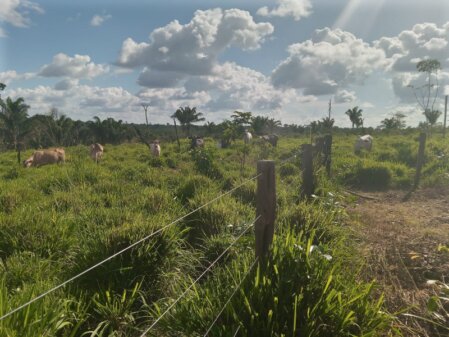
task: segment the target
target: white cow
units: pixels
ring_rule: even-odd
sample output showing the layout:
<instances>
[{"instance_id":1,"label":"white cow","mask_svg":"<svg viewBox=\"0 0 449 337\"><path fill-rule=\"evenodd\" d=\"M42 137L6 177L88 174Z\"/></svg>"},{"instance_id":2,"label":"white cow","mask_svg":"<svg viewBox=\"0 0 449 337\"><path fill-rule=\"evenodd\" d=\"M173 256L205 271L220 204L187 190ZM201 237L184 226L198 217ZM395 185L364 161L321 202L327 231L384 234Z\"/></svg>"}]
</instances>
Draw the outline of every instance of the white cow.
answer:
<instances>
[{"instance_id":1,"label":"white cow","mask_svg":"<svg viewBox=\"0 0 449 337\"><path fill-rule=\"evenodd\" d=\"M247 130L245 130L244 135L244 143L247 144L251 142L252 138L253 138L251 133Z\"/></svg>"},{"instance_id":2,"label":"white cow","mask_svg":"<svg viewBox=\"0 0 449 337\"><path fill-rule=\"evenodd\" d=\"M34 152L33 155L23 162L24 167L28 168L32 166L37 167L49 164L53 164L57 163L57 164L65 162L65 153L64 149L60 148L55 148L57 149L39 150Z\"/></svg>"},{"instance_id":3,"label":"white cow","mask_svg":"<svg viewBox=\"0 0 449 337\"><path fill-rule=\"evenodd\" d=\"M94 160L97 164L103 156L104 148L101 144L97 143L90 145L90 155L93 161Z\"/></svg>"},{"instance_id":4,"label":"white cow","mask_svg":"<svg viewBox=\"0 0 449 337\"><path fill-rule=\"evenodd\" d=\"M354 150L356 153L361 151L363 149L367 149L365 150L371 151L373 142L373 137L369 135L365 135L363 136L359 136L354 145Z\"/></svg>"},{"instance_id":5,"label":"white cow","mask_svg":"<svg viewBox=\"0 0 449 337\"><path fill-rule=\"evenodd\" d=\"M156 141L152 141L154 142L150 144L151 152L152 155L156 157L159 157L161 152L161 149L159 140L155 140Z\"/></svg>"}]
</instances>

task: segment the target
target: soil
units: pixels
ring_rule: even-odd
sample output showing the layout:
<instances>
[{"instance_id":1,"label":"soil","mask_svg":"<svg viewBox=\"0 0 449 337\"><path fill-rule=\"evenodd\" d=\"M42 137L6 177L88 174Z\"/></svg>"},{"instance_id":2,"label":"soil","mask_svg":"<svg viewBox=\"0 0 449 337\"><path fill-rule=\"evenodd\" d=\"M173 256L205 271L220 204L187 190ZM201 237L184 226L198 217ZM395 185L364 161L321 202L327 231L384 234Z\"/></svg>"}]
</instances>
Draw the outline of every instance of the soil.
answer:
<instances>
[{"instance_id":1,"label":"soil","mask_svg":"<svg viewBox=\"0 0 449 337\"><path fill-rule=\"evenodd\" d=\"M442 245L449 247L449 188L433 189L418 190L407 196L405 192L394 191L379 193L359 193L369 198L357 196L354 203L348 206L348 211L354 221L356 236L360 243L360 249L366 261L366 272L364 277L368 280L375 279L379 287L379 291L384 293L386 306L389 312L396 313L399 319L395 326L400 329L404 336L449 336L449 331L434 326L421 319L409 316L410 314L428 318L432 318L427 311L427 303L430 297L438 293L441 282L449 284L449 252L437 248ZM449 316L439 322L449 327Z\"/></svg>"}]
</instances>

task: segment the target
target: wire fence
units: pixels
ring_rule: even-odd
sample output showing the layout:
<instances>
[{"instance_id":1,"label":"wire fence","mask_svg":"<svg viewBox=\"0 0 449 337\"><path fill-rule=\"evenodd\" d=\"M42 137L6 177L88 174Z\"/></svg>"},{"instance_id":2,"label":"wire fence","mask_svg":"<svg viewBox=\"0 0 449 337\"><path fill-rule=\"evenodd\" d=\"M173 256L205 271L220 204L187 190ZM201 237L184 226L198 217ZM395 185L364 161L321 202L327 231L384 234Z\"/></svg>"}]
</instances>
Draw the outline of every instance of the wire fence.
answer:
<instances>
[{"instance_id":1,"label":"wire fence","mask_svg":"<svg viewBox=\"0 0 449 337\"><path fill-rule=\"evenodd\" d=\"M12 310L0 317L0 321L27 307L33 303L54 292L118 256L135 247L154 236L160 233L191 215L206 207L216 201L232 193L246 184L260 177L263 174L261 173L245 180L236 186L212 199L193 210L185 214L173 221L126 247L95 264L52 288L44 292ZM144 337L188 292L202 277L208 273L239 239L253 227L259 219L260 215L235 238L235 239L184 291L174 302L170 304L166 310L144 331L140 337ZM254 267L259 258L257 257L242 278L240 282L226 302L204 335L207 336L213 327L248 275ZM296 150L293 155L283 160L278 163L278 168L282 167L291 161L295 159L301 154L301 150ZM235 332L234 336L239 333L240 325ZM256 236L256 244L257 242L257 234Z\"/></svg>"},{"instance_id":2,"label":"wire fence","mask_svg":"<svg viewBox=\"0 0 449 337\"><path fill-rule=\"evenodd\" d=\"M252 227L259 217L257 217L250 225L246 227L228 247L208 266L192 283L166 310L152 323L150 327L146 329L140 337L144 337L150 330L154 328L157 323L180 301L188 292L206 273L210 271L213 266L221 259L238 240Z\"/></svg>"},{"instance_id":3,"label":"wire fence","mask_svg":"<svg viewBox=\"0 0 449 337\"><path fill-rule=\"evenodd\" d=\"M189 216L195 213L205 207L231 193L243 186L249 182L258 178L261 175L259 174L248 179L231 189L223 193L202 205L190 212L180 217L168 224L130 245L97 263L65 281L30 300L0 317L0 321L1 321L19 311L23 309L42 298L52 293L77 279L107 262L129 250L161 232L179 222Z\"/></svg>"},{"instance_id":4,"label":"wire fence","mask_svg":"<svg viewBox=\"0 0 449 337\"><path fill-rule=\"evenodd\" d=\"M252 270L258 261L260 259L256 258L253 262L249 268L245 273L238 285L237 285L232 293L219 312L203 336L204 337L205 337L209 334L213 327L216 323L232 299L240 288L247 276ZM240 328L239 326L237 330L234 335L235 336L238 332Z\"/></svg>"}]
</instances>

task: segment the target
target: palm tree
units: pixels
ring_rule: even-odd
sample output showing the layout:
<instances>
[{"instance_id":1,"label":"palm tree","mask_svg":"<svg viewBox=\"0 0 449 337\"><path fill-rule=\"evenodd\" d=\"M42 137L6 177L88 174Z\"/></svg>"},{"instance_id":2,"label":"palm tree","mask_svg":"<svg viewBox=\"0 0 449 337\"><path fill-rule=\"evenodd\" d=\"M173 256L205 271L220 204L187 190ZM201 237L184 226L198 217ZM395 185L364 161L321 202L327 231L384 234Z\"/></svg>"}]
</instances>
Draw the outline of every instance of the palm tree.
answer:
<instances>
[{"instance_id":1,"label":"palm tree","mask_svg":"<svg viewBox=\"0 0 449 337\"><path fill-rule=\"evenodd\" d=\"M264 134L268 124L268 117L260 116L253 116L251 120L251 126L254 131L254 132L256 135L260 135Z\"/></svg>"},{"instance_id":2,"label":"palm tree","mask_svg":"<svg viewBox=\"0 0 449 337\"><path fill-rule=\"evenodd\" d=\"M282 125L280 120L276 120L273 118L269 119L268 118L267 125L268 130L269 128L270 134L273 134L276 127L278 127Z\"/></svg>"},{"instance_id":3,"label":"palm tree","mask_svg":"<svg viewBox=\"0 0 449 337\"><path fill-rule=\"evenodd\" d=\"M185 107L181 107L178 109L176 111L171 117L172 118L176 118L180 123L182 128L187 131L187 135L190 136L190 129L192 124L195 123L206 120L205 119L202 113L196 111L196 107L191 108L187 106Z\"/></svg>"},{"instance_id":4,"label":"palm tree","mask_svg":"<svg viewBox=\"0 0 449 337\"><path fill-rule=\"evenodd\" d=\"M9 96L6 101L0 100L0 104L2 109L0 113L0 120L2 123L2 132L4 136L4 140L8 147L14 148L17 152L18 163L21 163L21 151L24 139L29 130L27 121L28 119L28 112L29 106L24 103L24 99L21 97L13 101Z\"/></svg>"},{"instance_id":5,"label":"palm tree","mask_svg":"<svg viewBox=\"0 0 449 337\"><path fill-rule=\"evenodd\" d=\"M335 121L334 120L334 119L329 117L325 117L320 121L318 121L318 123L321 127L322 129L327 131L332 129L333 126Z\"/></svg>"},{"instance_id":6,"label":"palm tree","mask_svg":"<svg viewBox=\"0 0 449 337\"><path fill-rule=\"evenodd\" d=\"M354 128L355 125L358 129L358 127L362 126L363 122L362 116L362 112L363 110L358 108L358 106L353 107L355 108L349 109L344 113L349 116L349 118L352 124L352 128Z\"/></svg>"}]
</instances>

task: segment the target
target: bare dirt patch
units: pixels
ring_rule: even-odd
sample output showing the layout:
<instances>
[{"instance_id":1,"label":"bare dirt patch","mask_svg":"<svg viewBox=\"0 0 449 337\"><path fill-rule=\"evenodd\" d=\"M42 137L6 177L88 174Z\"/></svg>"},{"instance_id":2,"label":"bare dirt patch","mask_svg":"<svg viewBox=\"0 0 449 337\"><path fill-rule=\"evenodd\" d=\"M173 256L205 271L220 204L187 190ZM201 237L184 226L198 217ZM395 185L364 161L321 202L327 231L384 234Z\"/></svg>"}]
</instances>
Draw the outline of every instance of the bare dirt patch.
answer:
<instances>
[{"instance_id":1,"label":"bare dirt patch","mask_svg":"<svg viewBox=\"0 0 449 337\"><path fill-rule=\"evenodd\" d=\"M366 279L375 279L379 286L379 290L385 294L385 299L388 310L393 313L405 309L406 313L428 318L427 303L430 297L437 292L435 285L428 284L429 279L449 283L449 253L438 250L439 245L449 246L449 188L419 190L412 194L408 200L404 201L405 192L369 193L369 199L359 197L354 204L348 206L348 210L354 220L354 225L360 244L360 249L366 260ZM421 319L417 319L400 313L398 327L405 336L448 336L448 331L437 328Z\"/></svg>"}]
</instances>

